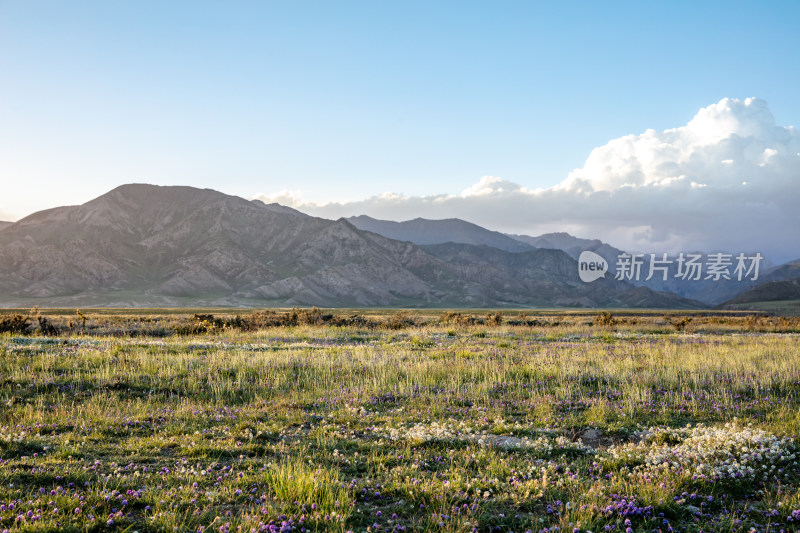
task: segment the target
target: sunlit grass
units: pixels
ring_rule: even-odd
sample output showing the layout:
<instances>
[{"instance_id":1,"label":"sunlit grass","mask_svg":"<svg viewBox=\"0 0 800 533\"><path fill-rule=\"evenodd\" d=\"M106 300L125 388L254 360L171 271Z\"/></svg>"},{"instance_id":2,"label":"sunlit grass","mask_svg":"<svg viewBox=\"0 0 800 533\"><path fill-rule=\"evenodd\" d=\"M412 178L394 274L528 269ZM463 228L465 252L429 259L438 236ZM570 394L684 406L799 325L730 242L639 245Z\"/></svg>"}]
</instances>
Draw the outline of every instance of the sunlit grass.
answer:
<instances>
[{"instance_id":1,"label":"sunlit grass","mask_svg":"<svg viewBox=\"0 0 800 533\"><path fill-rule=\"evenodd\" d=\"M269 526L324 531L443 530L601 531L613 525L618 531L775 531L795 529L792 513L800 508L800 475L793 441L782 440L781 456L762 450L760 458L745 457L758 474L730 477L725 462L744 464L742 450L726 448L728 441L745 447L797 435L800 428L800 339L791 320L697 317L679 332L668 317L628 315L610 327L594 325L592 314L537 315L538 325L511 325L520 315L507 315L499 326L425 313L403 315L404 328L300 325L245 331L223 329L197 334L119 336L102 332L142 318L90 314L86 327L96 326L91 336L69 331L56 338L0 333L0 529L27 531L126 529L130 531L269 530ZM713 453L686 439L692 430L705 443L699 423L716 430L737 419L727 432L717 433ZM179 315L151 315L144 324L182 323ZM369 319L399 322L392 312Z\"/></svg>"}]
</instances>

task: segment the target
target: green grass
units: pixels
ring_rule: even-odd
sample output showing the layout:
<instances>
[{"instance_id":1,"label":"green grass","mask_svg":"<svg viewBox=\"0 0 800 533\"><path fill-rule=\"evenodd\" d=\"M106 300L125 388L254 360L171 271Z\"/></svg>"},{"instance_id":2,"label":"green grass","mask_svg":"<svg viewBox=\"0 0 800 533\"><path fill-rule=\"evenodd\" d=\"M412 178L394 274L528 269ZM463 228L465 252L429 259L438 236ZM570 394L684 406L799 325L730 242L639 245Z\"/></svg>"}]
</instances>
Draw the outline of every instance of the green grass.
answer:
<instances>
[{"instance_id":1,"label":"green grass","mask_svg":"<svg viewBox=\"0 0 800 533\"><path fill-rule=\"evenodd\" d=\"M793 437L800 432L800 340L796 319L723 314L698 314L679 332L673 325L684 313L615 313L613 326L595 326L596 313L537 314L537 325L509 325L534 316L521 312L505 314L497 326L481 323L486 311L456 317L438 312L373 312L368 326L299 325L246 331L214 327L201 334L182 335L193 313L139 313L94 313L76 330L72 314L47 311L62 332L56 337L0 333L0 531L259 531L285 523L296 531L527 531L601 531L614 525L616 531L794 531L793 510L800 514L800 476Z\"/></svg>"}]
</instances>

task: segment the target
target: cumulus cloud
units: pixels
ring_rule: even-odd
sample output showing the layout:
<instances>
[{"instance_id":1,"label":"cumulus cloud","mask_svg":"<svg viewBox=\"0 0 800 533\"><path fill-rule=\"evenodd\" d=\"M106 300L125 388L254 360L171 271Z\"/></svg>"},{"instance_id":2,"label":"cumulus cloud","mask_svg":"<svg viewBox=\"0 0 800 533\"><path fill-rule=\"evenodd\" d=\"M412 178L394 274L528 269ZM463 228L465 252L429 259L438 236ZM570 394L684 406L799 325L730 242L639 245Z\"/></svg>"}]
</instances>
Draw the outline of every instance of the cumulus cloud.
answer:
<instances>
[{"instance_id":1,"label":"cumulus cloud","mask_svg":"<svg viewBox=\"0 0 800 533\"><path fill-rule=\"evenodd\" d=\"M500 231L533 235L553 231L567 231L581 237L598 237L622 249L653 252L703 251L761 252L777 262L800 257L800 148L800 133L793 127L778 126L765 101L753 98L741 100L727 98L700 110L687 125L659 132L654 130L615 139L591 152L582 168L575 169L560 183L549 188L533 190L497 177L484 177L460 193L425 196L409 196L391 193L345 203L312 204L287 192L258 196L265 201L276 201L314 215L330 218L362 214L393 220L458 217Z\"/></svg>"}]
</instances>

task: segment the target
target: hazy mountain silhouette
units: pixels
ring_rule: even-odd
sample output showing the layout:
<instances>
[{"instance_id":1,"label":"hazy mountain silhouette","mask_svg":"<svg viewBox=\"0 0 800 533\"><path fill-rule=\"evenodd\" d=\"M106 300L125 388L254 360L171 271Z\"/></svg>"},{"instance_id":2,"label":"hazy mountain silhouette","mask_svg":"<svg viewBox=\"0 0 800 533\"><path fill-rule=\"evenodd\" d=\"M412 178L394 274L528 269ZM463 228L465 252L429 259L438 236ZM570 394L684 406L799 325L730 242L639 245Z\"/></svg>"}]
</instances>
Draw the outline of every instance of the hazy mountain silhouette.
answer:
<instances>
[{"instance_id":1,"label":"hazy mountain silhouette","mask_svg":"<svg viewBox=\"0 0 800 533\"><path fill-rule=\"evenodd\" d=\"M762 279L764 282L789 280L800 277L800 259L797 259L767 270Z\"/></svg>"},{"instance_id":2,"label":"hazy mountain silhouette","mask_svg":"<svg viewBox=\"0 0 800 533\"><path fill-rule=\"evenodd\" d=\"M564 251L573 258L577 260L581 252L586 251L593 251L604 257L611 258L616 256L622 251L614 247L597 239L585 239L576 237L564 232L557 232L555 233L549 233L538 236L518 235L508 235L516 240L538 248L560 249ZM610 261L610 266L613 266L613 261Z\"/></svg>"},{"instance_id":3,"label":"hazy mountain silhouette","mask_svg":"<svg viewBox=\"0 0 800 533\"><path fill-rule=\"evenodd\" d=\"M623 251L597 239L587 239L576 237L564 232L549 233L537 236L502 234L459 219L435 220L419 218L403 222L379 220L366 216L350 217L355 226L378 233L387 237L409 241L419 245L443 244L448 242L485 245L507 251L520 252L536 248L562 250L576 261L583 251L592 251L607 259L610 274L616 274L616 260ZM639 279L633 279L628 282L635 286L648 288L656 292L669 292L690 300L700 301L711 306L717 305L756 286L760 282L732 279L718 279L685 280L674 277L674 272L665 281L658 273L648 280L650 255L645 253ZM762 276L768 269L766 263L761 265ZM522 248L515 244L508 243L510 239L526 246Z\"/></svg>"},{"instance_id":4,"label":"hazy mountain silhouette","mask_svg":"<svg viewBox=\"0 0 800 533\"><path fill-rule=\"evenodd\" d=\"M725 308L741 304L772 301L795 300L800 300L800 277L792 279L777 281L769 281L749 290L726 302L721 307Z\"/></svg>"},{"instance_id":5,"label":"hazy mountain silhouette","mask_svg":"<svg viewBox=\"0 0 800 533\"><path fill-rule=\"evenodd\" d=\"M767 270L757 283L750 289L723 303L722 308L734 307L739 304L745 304L759 302L794 300L800 300L800 260L794 260Z\"/></svg>"},{"instance_id":6,"label":"hazy mountain silhouette","mask_svg":"<svg viewBox=\"0 0 800 533\"><path fill-rule=\"evenodd\" d=\"M529 250L534 248L499 232L489 230L475 224L459 219L449 219L435 220L419 218L401 222L378 220L365 215L353 217L346 219L359 229L373 232L395 240L408 241L421 245L430 244L439 244L449 242L478 245L484 245L507 251L517 252Z\"/></svg>"},{"instance_id":7,"label":"hazy mountain silhouette","mask_svg":"<svg viewBox=\"0 0 800 533\"><path fill-rule=\"evenodd\" d=\"M636 287L608 276L588 284L580 281L577 275L577 262L560 249L535 249L524 252L509 252L495 248L456 243L445 243L434 245L423 245L422 248L456 268L459 279L478 286L489 287L498 292L509 304L525 301L537 306L580 307L594 307L599 300L606 306L630 307L703 308L703 303L682 298L673 294L653 291L643 287Z\"/></svg>"}]
</instances>

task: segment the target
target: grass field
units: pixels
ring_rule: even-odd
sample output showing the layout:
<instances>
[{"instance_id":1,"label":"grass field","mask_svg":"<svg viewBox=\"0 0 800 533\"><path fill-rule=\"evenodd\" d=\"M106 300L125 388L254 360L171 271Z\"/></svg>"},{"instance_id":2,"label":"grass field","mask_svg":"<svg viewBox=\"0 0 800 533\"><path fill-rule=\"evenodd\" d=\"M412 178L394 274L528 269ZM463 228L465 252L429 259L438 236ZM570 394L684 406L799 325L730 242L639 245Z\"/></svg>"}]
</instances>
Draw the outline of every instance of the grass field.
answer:
<instances>
[{"instance_id":1,"label":"grass field","mask_svg":"<svg viewBox=\"0 0 800 533\"><path fill-rule=\"evenodd\" d=\"M800 530L800 473L796 435L800 432L800 319L733 314L503 312L285 311L248 314L222 310L108 312L63 310L0 317L0 423L0 531L480 531L643 532L658 531L775 532Z\"/></svg>"}]
</instances>

